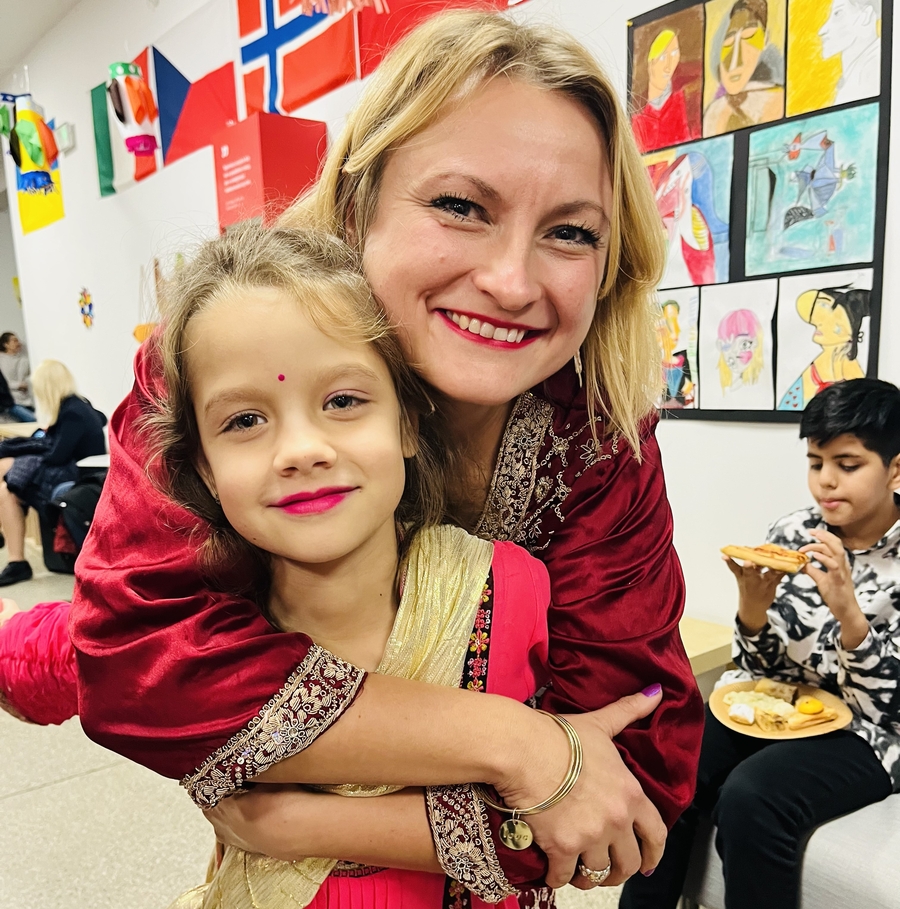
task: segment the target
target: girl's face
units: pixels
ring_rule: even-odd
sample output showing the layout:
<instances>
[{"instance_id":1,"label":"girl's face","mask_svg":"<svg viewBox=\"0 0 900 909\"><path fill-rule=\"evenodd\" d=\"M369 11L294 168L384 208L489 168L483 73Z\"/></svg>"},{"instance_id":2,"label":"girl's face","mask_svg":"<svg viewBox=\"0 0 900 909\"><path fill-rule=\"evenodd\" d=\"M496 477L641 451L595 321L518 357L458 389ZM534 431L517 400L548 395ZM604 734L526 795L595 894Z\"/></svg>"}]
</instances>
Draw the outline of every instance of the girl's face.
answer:
<instances>
[{"instance_id":1,"label":"girl's face","mask_svg":"<svg viewBox=\"0 0 900 909\"><path fill-rule=\"evenodd\" d=\"M604 140L594 120L574 101L514 80L495 78L437 122L388 155L374 220L364 240L365 273L391 320L399 327L407 356L424 377L452 400L489 406L503 404L557 372L578 350L591 324L607 257L612 192Z\"/></svg>"},{"instance_id":2,"label":"girl's face","mask_svg":"<svg viewBox=\"0 0 900 909\"><path fill-rule=\"evenodd\" d=\"M251 288L225 296L190 322L186 338L188 375L205 465L200 468L211 490L219 496L224 513L237 533L261 549L295 563L331 564L362 549L384 558L396 552L394 516L405 482L404 453L400 408L387 367L370 345L339 342L318 329L289 294L273 288Z\"/></svg>"}]
</instances>

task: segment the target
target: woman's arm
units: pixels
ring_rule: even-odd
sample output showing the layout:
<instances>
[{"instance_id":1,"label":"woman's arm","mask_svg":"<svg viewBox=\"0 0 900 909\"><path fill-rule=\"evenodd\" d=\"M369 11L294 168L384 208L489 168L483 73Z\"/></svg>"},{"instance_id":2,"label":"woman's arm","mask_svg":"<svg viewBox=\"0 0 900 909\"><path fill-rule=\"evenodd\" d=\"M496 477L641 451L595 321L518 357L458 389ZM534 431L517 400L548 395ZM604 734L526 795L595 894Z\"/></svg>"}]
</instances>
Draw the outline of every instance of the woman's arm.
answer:
<instances>
[{"instance_id":1,"label":"woman's arm","mask_svg":"<svg viewBox=\"0 0 900 909\"><path fill-rule=\"evenodd\" d=\"M542 706L555 713L591 711L655 682L662 685L663 703L646 721L629 725L615 741L625 762L669 827L690 803L693 796L703 723L703 705L678 631L684 603L684 580L672 540L672 515L667 499L659 449L651 426L642 439L640 464L622 440L605 443L595 465L584 469L576 444L590 452L589 431L569 447L569 467L563 478L571 489L562 506L564 520L557 522L549 509L541 517L549 543L544 560L551 578L552 604L549 612L551 685Z\"/></svg>"}]
</instances>

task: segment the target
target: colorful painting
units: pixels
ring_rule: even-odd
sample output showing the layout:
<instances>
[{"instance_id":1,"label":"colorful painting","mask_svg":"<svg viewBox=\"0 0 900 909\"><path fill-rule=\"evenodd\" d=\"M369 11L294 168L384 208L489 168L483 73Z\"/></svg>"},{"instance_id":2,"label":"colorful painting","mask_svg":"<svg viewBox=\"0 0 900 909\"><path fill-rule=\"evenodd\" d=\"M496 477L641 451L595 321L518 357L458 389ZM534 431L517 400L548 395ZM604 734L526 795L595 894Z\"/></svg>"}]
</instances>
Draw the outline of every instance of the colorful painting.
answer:
<instances>
[{"instance_id":1,"label":"colorful painting","mask_svg":"<svg viewBox=\"0 0 900 909\"><path fill-rule=\"evenodd\" d=\"M640 151L645 152L684 143L701 137L701 107L702 101L704 14L700 4L634 29L633 62L631 89L632 126Z\"/></svg>"},{"instance_id":2,"label":"colorful painting","mask_svg":"<svg viewBox=\"0 0 900 909\"><path fill-rule=\"evenodd\" d=\"M700 406L705 409L734 410L770 410L774 407L773 354L772 323L777 302L778 284L776 279L761 280L702 288L699 345L700 372L703 380L699 398Z\"/></svg>"},{"instance_id":3,"label":"colorful painting","mask_svg":"<svg viewBox=\"0 0 900 909\"><path fill-rule=\"evenodd\" d=\"M746 246L746 274L755 275L871 261L874 253L879 115L878 104L870 104L796 121L754 133L750 138Z\"/></svg>"},{"instance_id":4,"label":"colorful painting","mask_svg":"<svg viewBox=\"0 0 900 909\"><path fill-rule=\"evenodd\" d=\"M784 96L785 0L710 0L706 5L705 70L703 136L713 136L780 119L784 114Z\"/></svg>"},{"instance_id":5,"label":"colorful painting","mask_svg":"<svg viewBox=\"0 0 900 909\"><path fill-rule=\"evenodd\" d=\"M729 240L733 145L732 137L722 137L643 156L654 190L658 209L666 232L669 252L666 271L660 287L665 288L726 282L729 276Z\"/></svg>"},{"instance_id":6,"label":"colorful painting","mask_svg":"<svg viewBox=\"0 0 900 909\"><path fill-rule=\"evenodd\" d=\"M788 43L787 115L791 116L877 96L881 89L881 0L789 0Z\"/></svg>"},{"instance_id":7,"label":"colorful painting","mask_svg":"<svg viewBox=\"0 0 900 909\"><path fill-rule=\"evenodd\" d=\"M83 323L86 328L92 328L94 320L94 310L91 293L86 288L82 288L78 301L80 312Z\"/></svg>"},{"instance_id":8,"label":"colorful painting","mask_svg":"<svg viewBox=\"0 0 900 909\"><path fill-rule=\"evenodd\" d=\"M786 277L780 280L778 325L777 408L784 411L802 411L817 392L836 382L864 376L867 372L873 274L871 268Z\"/></svg>"},{"instance_id":9,"label":"colorful painting","mask_svg":"<svg viewBox=\"0 0 900 909\"><path fill-rule=\"evenodd\" d=\"M659 296L659 318L657 326L659 342L662 353L663 389L659 404L664 409L688 409L696 407L698 367L697 358L699 302L699 290L695 287L668 290Z\"/></svg>"}]
</instances>

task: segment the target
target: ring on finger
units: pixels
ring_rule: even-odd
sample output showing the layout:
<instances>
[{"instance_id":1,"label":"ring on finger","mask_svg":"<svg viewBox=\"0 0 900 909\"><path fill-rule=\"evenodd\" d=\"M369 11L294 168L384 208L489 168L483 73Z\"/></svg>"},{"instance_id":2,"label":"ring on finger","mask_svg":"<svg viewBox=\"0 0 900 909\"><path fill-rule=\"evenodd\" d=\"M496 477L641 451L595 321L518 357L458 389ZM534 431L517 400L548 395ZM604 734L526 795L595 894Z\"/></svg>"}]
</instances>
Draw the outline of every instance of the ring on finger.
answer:
<instances>
[{"instance_id":1,"label":"ring on finger","mask_svg":"<svg viewBox=\"0 0 900 909\"><path fill-rule=\"evenodd\" d=\"M593 884L598 885L602 884L611 875L611 859L602 870L596 871L589 868L583 863L579 862L578 867L579 873L590 880Z\"/></svg>"}]
</instances>

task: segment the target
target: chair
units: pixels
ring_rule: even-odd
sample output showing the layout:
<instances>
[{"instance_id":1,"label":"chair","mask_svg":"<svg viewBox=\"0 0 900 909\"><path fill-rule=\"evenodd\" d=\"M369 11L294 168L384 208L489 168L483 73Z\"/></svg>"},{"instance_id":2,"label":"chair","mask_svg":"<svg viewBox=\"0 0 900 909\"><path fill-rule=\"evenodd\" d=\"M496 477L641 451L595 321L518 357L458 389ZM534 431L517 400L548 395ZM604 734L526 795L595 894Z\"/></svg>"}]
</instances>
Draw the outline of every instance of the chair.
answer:
<instances>
[{"instance_id":1,"label":"chair","mask_svg":"<svg viewBox=\"0 0 900 909\"><path fill-rule=\"evenodd\" d=\"M895 794L882 801L824 824L814 831L807 844L803 864L800 909L897 909L900 903L900 795ZM708 818L699 826L684 890L684 909L725 909L721 862L714 846L714 827Z\"/></svg>"}]
</instances>

